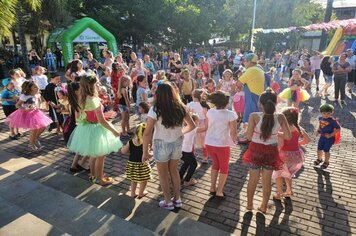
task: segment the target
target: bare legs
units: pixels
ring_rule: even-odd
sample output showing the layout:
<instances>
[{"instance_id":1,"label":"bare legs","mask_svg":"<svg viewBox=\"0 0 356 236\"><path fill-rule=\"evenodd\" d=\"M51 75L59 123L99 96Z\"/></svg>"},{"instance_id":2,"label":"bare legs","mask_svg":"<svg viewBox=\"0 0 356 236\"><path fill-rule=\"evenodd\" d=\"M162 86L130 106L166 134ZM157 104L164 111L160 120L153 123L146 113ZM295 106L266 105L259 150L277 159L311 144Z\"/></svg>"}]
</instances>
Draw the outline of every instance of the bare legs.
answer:
<instances>
[{"instance_id":1,"label":"bare legs","mask_svg":"<svg viewBox=\"0 0 356 236\"><path fill-rule=\"evenodd\" d=\"M147 181L140 181L140 182L131 181L131 197L135 198L136 197L141 198L147 194L147 192L145 190L147 183ZM136 194L137 185L139 183L139 192L140 193Z\"/></svg>"},{"instance_id":2,"label":"bare legs","mask_svg":"<svg viewBox=\"0 0 356 236\"><path fill-rule=\"evenodd\" d=\"M35 145L38 140L39 136L42 134L45 129L45 126L44 128L36 129L30 131L29 142L30 145Z\"/></svg>"},{"instance_id":3,"label":"bare legs","mask_svg":"<svg viewBox=\"0 0 356 236\"><path fill-rule=\"evenodd\" d=\"M157 162L157 168L159 176L160 183L163 193L165 202L167 203L171 202L170 194L169 177L170 177L172 183L174 200L180 200L180 178L178 168L178 164L179 160L171 160L167 162Z\"/></svg>"},{"instance_id":4,"label":"bare legs","mask_svg":"<svg viewBox=\"0 0 356 236\"><path fill-rule=\"evenodd\" d=\"M327 93L328 88L332 85L329 83L325 83L321 89L320 88L319 95L322 96L322 95L327 96L328 95L328 91Z\"/></svg>"},{"instance_id":5,"label":"bare legs","mask_svg":"<svg viewBox=\"0 0 356 236\"><path fill-rule=\"evenodd\" d=\"M94 178L98 181L97 183L101 185L105 185L110 184L113 182L104 178L104 167L105 157L103 156L101 157L90 158L90 172L92 177L96 177Z\"/></svg>"},{"instance_id":6,"label":"bare legs","mask_svg":"<svg viewBox=\"0 0 356 236\"><path fill-rule=\"evenodd\" d=\"M127 133L129 130L129 116L128 112L123 112L121 113L122 119L121 125L122 131L122 135L127 135Z\"/></svg>"},{"instance_id":7,"label":"bare legs","mask_svg":"<svg viewBox=\"0 0 356 236\"><path fill-rule=\"evenodd\" d=\"M247 188L247 210L252 210L253 208L253 199L258 182L260 178L260 174L262 174L262 181L263 195L262 202L259 208L260 211L265 212L266 212L267 208L267 205L270 197L271 191L271 182L272 170L250 170L249 173L249 180Z\"/></svg>"},{"instance_id":8,"label":"bare legs","mask_svg":"<svg viewBox=\"0 0 356 236\"><path fill-rule=\"evenodd\" d=\"M223 197L224 196L223 191L228 175L226 174L219 173L217 170L213 170L212 168L211 173L211 183L210 192L216 192L216 196L221 197ZM216 184L217 182L218 176L219 178L218 184Z\"/></svg>"}]
</instances>

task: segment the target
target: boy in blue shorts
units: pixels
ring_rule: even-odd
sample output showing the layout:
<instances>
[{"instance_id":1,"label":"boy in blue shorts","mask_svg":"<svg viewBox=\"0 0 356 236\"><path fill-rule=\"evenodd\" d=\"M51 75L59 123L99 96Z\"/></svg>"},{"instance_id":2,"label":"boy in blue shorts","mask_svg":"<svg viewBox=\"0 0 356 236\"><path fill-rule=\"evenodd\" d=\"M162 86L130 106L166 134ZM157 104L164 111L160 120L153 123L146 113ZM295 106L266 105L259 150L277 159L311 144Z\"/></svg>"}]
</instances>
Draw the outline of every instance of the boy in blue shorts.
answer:
<instances>
[{"instance_id":1,"label":"boy in blue shorts","mask_svg":"<svg viewBox=\"0 0 356 236\"><path fill-rule=\"evenodd\" d=\"M332 105L328 104L324 104L320 106L320 111L321 115L319 118L319 127L316 135L320 134L320 137L318 143L317 160L313 161L315 165L319 165L322 161L323 163L321 167L324 169L328 168L330 156L330 150L335 140L335 134L336 134L341 131L340 130L340 126L335 118L332 116L334 112L334 108ZM322 159L322 157L324 152L325 158L324 163Z\"/></svg>"}]
</instances>

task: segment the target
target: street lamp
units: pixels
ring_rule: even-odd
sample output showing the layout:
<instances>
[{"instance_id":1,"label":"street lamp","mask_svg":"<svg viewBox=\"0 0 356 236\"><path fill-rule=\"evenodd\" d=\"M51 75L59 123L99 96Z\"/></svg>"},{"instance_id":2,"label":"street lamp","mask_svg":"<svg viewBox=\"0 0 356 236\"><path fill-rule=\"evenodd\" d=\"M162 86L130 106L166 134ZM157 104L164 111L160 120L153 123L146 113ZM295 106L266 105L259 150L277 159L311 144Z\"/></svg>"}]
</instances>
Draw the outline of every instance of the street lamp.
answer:
<instances>
[{"instance_id":1,"label":"street lamp","mask_svg":"<svg viewBox=\"0 0 356 236\"><path fill-rule=\"evenodd\" d=\"M256 1L258 0L254 0L253 18L252 25L251 35L250 46L250 50L253 51L255 50L253 50L254 48L253 46L254 40L253 41L254 36L253 38L254 34L255 23L256 11Z\"/></svg>"}]
</instances>

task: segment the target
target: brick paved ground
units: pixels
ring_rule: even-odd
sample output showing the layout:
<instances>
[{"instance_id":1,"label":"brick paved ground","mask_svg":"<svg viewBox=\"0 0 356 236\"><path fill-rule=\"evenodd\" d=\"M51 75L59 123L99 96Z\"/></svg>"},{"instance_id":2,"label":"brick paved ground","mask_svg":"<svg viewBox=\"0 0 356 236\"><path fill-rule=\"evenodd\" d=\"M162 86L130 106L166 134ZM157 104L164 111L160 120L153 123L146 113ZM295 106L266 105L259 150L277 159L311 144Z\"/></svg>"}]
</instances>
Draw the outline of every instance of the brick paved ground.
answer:
<instances>
[{"instance_id":1,"label":"brick paved ground","mask_svg":"<svg viewBox=\"0 0 356 236\"><path fill-rule=\"evenodd\" d=\"M304 166L294 181L294 188L295 196L280 203L270 200L268 214L264 215L257 212L246 212L246 190L248 175L248 170L241 164L241 156L247 146L241 145L233 146L229 177L225 189L227 200L219 202L209 198L209 187L211 162L207 165L199 165L194 177L200 181L196 186L182 189L182 197L184 205L180 213L187 214L192 218L232 233L246 235L255 234L264 235L356 235L356 190L355 186L356 176L356 164L352 161L356 156L354 152L356 148L356 98L346 100L348 104L345 108L336 105L336 115L340 120L343 127L341 143L333 148L330 167L325 171L315 168L312 163L316 156L315 132L319 105L327 100L316 97L312 97L308 106L302 105L301 120L302 125L313 137L311 143L305 147L305 154L306 158ZM46 146L43 150L36 152L31 152L27 149L28 135L17 141L10 141L4 121L4 115L0 111L0 148L6 151L64 171L68 171L73 155L69 154L63 142L57 140L61 138L53 133L45 132L42 137L42 143ZM125 179L125 168L127 157L116 153L107 158L105 172L114 177L114 185L109 187L119 192L128 192L130 182ZM144 199L147 203L156 205L161 197L157 173L154 163L152 163L153 171L153 178L148 185L147 189L150 194ZM255 208L259 205L262 197L261 186L259 185L255 198ZM76 175L81 178L88 178L84 172ZM114 123L119 129L119 122ZM130 118L133 123L136 118Z\"/></svg>"}]
</instances>

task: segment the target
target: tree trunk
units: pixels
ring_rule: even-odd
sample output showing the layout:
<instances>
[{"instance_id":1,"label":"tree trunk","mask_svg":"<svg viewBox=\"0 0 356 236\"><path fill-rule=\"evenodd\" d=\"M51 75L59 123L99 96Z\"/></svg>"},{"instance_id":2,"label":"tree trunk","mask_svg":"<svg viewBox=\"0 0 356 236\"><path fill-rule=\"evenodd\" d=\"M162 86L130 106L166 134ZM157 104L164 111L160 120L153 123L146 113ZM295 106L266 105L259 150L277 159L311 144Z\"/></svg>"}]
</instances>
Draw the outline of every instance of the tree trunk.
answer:
<instances>
[{"instance_id":1,"label":"tree trunk","mask_svg":"<svg viewBox=\"0 0 356 236\"><path fill-rule=\"evenodd\" d=\"M329 22L331 18L333 6L333 0L328 0L327 3L325 15L324 20L324 22ZM325 50L326 46L327 38L326 31L324 30L322 30L322 34L319 47L319 51L321 51Z\"/></svg>"},{"instance_id":2,"label":"tree trunk","mask_svg":"<svg viewBox=\"0 0 356 236\"><path fill-rule=\"evenodd\" d=\"M15 55L18 54L18 50L17 45L18 42L17 41L16 34L14 29L11 30L11 31L14 44L14 53Z\"/></svg>"},{"instance_id":3,"label":"tree trunk","mask_svg":"<svg viewBox=\"0 0 356 236\"><path fill-rule=\"evenodd\" d=\"M24 65L24 68L23 68L26 74L29 75L30 73L28 57L28 53L27 49L25 36L24 29L24 25L22 8L20 2L19 2L16 7L17 23L18 32L20 45L21 45L21 52Z\"/></svg>"}]
</instances>

